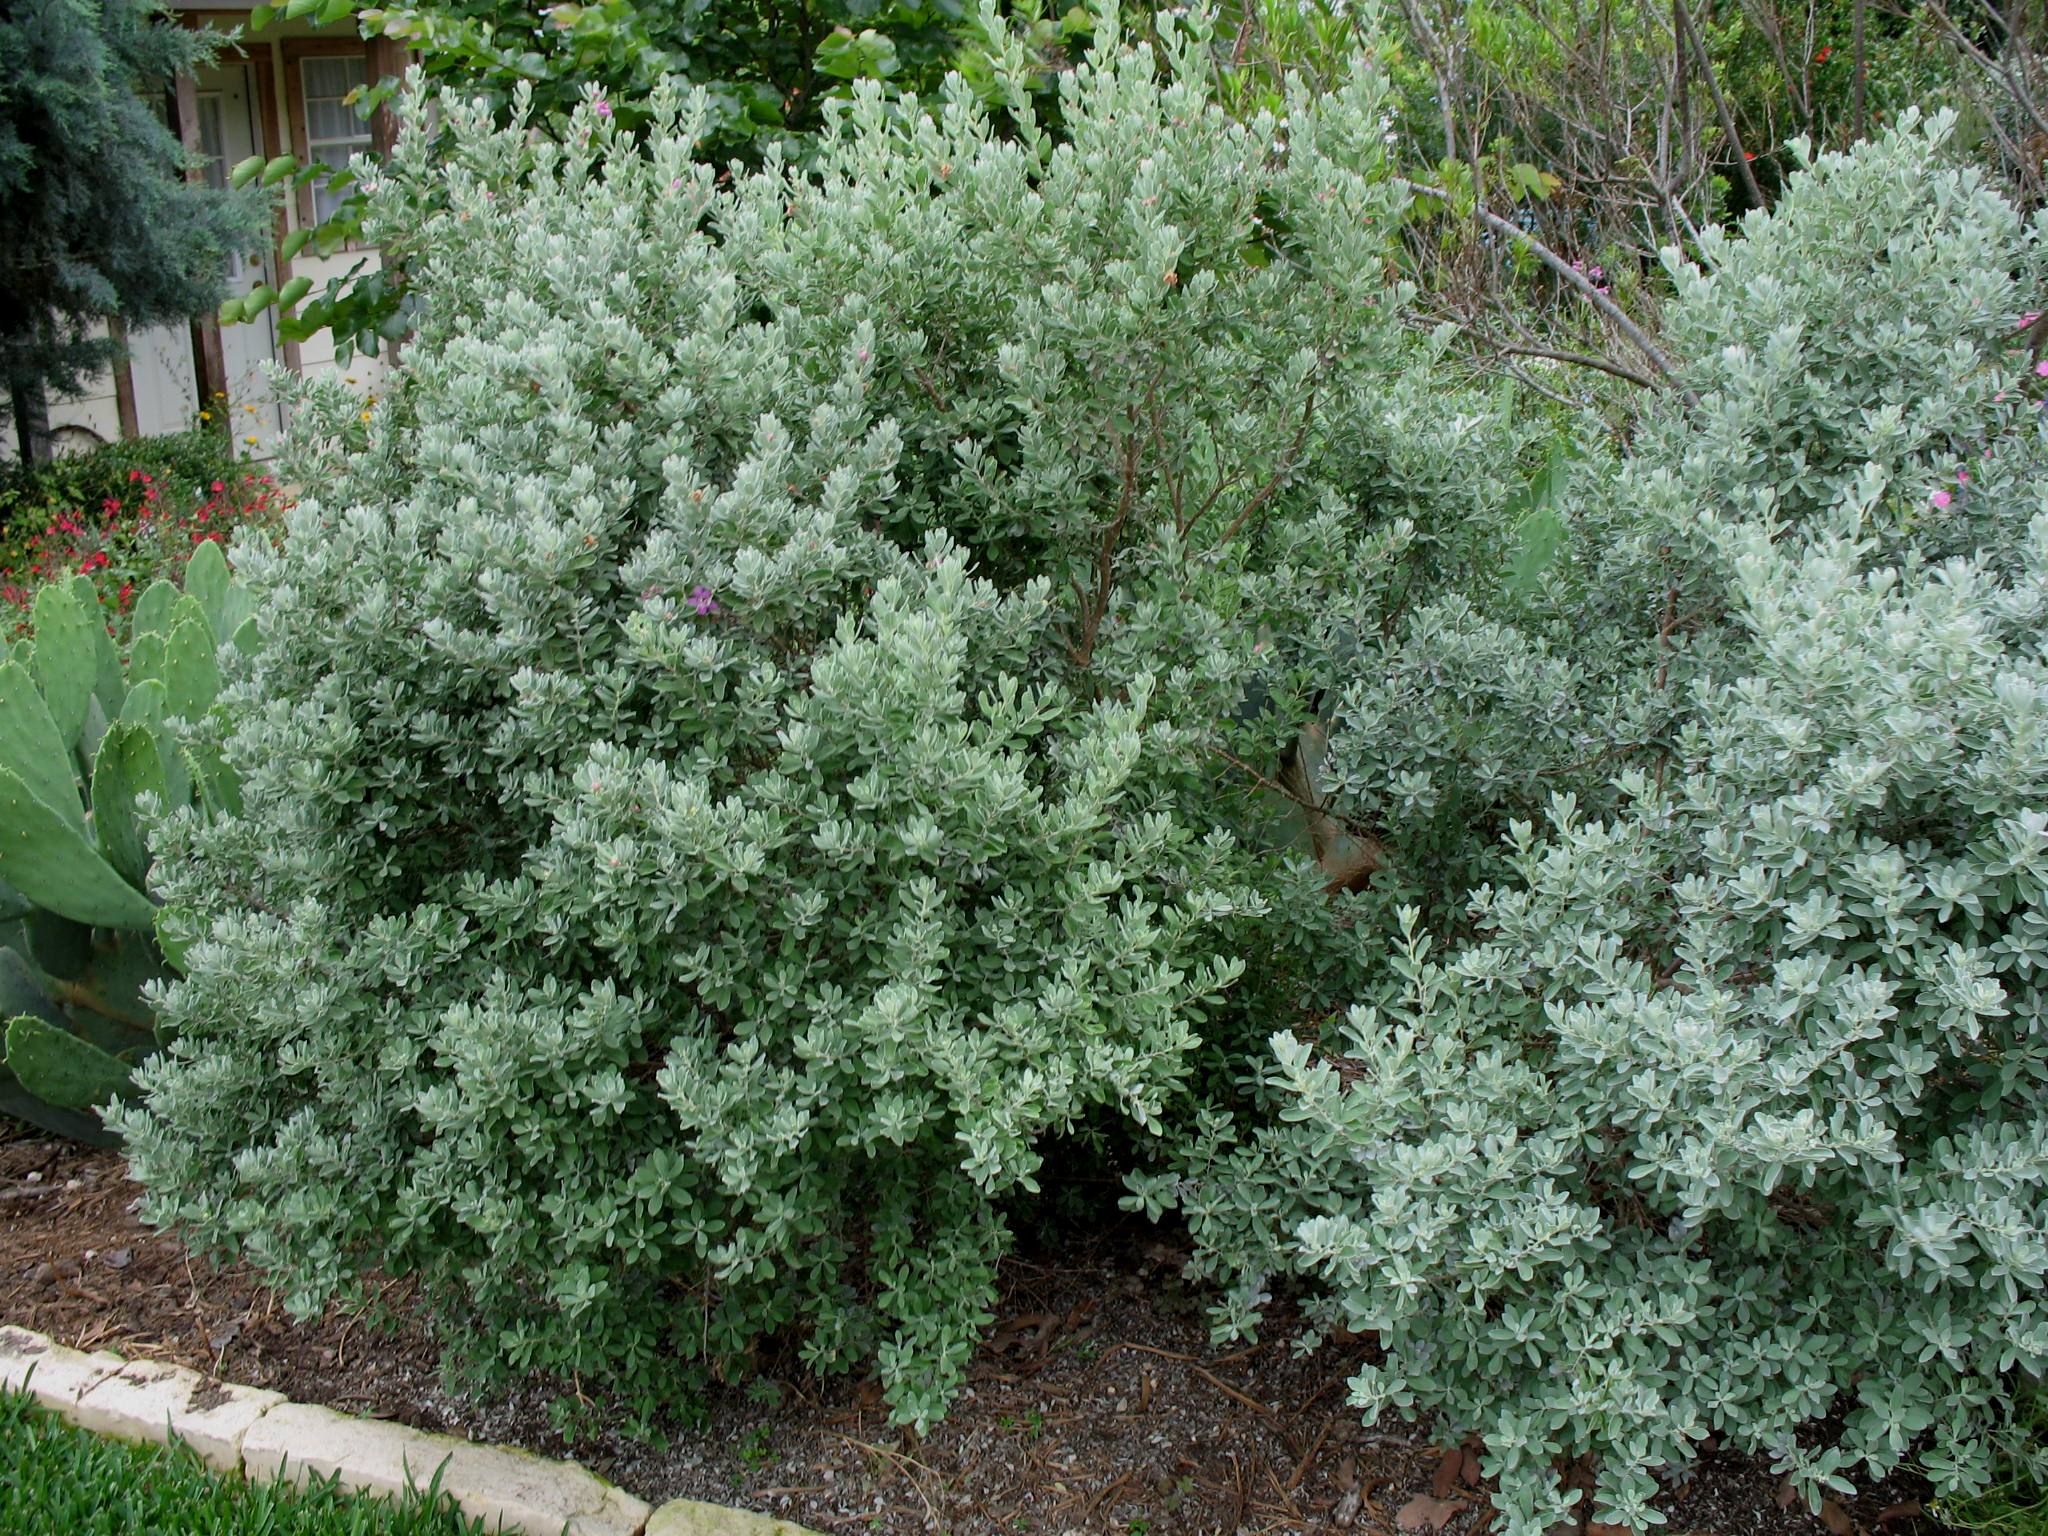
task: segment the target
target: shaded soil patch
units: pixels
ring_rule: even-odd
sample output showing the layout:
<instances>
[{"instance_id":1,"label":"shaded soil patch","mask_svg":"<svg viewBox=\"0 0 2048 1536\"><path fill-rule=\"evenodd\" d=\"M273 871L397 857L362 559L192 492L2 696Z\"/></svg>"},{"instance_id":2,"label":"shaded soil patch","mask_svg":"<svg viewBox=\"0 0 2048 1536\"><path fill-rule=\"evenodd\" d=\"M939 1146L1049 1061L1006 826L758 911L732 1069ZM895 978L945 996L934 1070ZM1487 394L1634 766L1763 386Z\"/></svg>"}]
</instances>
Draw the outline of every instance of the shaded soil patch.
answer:
<instances>
[{"instance_id":1,"label":"shaded soil patch","mask_svg":"<svg viewBox=\"0 0 2048 1536\"><path fill-rule=\"evenodd\" d=\"M776 1513L824 1532L891 1536L1097 1536L1273 1536L1294 1532L1395 1533L1397 1515L1418 1498L1441 1497L1442 1536L1479 1536L1492 1524L1484 1497L1414 1430L1393 1422L1365 1427L1345 1404L1345 1381L1365 1354L1362 1342L1295 1358L1283 1314L1257 1348L1217 1348L1208 1341L1201 1297L1182 1284L1170 1234L1130 1225L1054 1255L1026 1252L1005 1264L999 1311L951 1417L921 1441L889 1426L873 1382L780 1379L772 1401L737 1389L714 1396L702 1427L670 1427L665 1446L602 1430L565 1441L549 1419L555 1387L535 1383L490 1400L445 1390L432 1337L402 1279L378 1281L370 1305L297 1325L247 1266L215 1269L136 1220L137 1195L120 1155L36 1139L0 1140L0 1321L31 1327L74 1347L164 1359L338 1409L577 1459L651 1502L684 1495ZM1799 1508L1780 1509L1769 1467L1749 1457L1710 1455L1665 1500L1668 1536L1816 1536L1828 1529ZM1931 1536L1942 1527L1899 1511L1923 1492L1901 1481L1851 1503L1851 1527L1890 1536Z\"/></svg>"}]
</instances>

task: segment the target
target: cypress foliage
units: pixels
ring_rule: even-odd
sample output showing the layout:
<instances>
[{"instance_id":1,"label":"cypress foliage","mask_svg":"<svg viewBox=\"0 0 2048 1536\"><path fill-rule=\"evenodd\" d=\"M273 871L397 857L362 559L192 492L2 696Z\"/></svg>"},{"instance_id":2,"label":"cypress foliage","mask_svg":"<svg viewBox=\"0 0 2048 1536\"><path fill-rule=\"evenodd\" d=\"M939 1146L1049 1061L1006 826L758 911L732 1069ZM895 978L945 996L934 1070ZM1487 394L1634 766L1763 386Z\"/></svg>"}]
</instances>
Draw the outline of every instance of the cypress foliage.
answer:
<instances>
[{"instance_id":1,"label":"cypress foliage","mask_svg":"<svg viewBox=\"0 0 2048 1536\"><path fill-rule=\"evenodd\" d=\"M164 96L178 75L203 67L215 55L216 36L176 25L158 0L13 0L0 15L0 382L9 391L22 458L46 458L42 405L50 391L73 392L116 355L103 323L118 318L133 331L206 313L223 296L227 257L235 242L261 231L261 210L254 198L223 194L184 179L185 152L165 120Z\"/></svg>"}]
</instances>

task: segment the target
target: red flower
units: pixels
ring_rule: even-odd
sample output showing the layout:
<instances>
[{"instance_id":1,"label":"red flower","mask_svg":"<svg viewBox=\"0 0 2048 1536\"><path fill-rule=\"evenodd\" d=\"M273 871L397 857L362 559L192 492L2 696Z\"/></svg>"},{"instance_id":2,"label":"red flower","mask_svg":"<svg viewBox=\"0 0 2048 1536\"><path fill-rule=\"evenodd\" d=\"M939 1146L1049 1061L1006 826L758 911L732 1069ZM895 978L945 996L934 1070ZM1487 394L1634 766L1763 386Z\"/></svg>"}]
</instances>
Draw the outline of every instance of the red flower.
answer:
<instances>
[{"instance_id":1,"label":"red flower","mask_svg":"<svg viewBox=\"0 0 2048 1536\"><path fill-rule=\"evenodd\" d=\"M1828 60L1832 52L1831 46L1822 46L1815 55L1815 61L1824 63Z\"/></svg>"}]
</instances>

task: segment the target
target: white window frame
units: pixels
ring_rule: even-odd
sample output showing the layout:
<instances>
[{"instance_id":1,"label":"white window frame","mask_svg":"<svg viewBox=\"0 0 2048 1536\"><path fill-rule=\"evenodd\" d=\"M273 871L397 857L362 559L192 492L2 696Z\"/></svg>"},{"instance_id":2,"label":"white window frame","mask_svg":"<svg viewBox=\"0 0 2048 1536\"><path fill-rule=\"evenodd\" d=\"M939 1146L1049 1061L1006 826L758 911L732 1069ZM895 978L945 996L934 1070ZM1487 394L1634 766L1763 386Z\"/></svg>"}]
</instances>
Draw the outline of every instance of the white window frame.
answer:
<instances>
[{"instance_id":1,"label":"white window frame","mask_svg":"<svg viewBox=\"0 0 2048 1536\"><path fill-rule=\"evenodd\" d=\"M341 104L346 98L314 93L306 66L315 63L354 62L361 71L363 78L354 89L368 88L368 56L351 53L304 54L297 59L301 127L309 160L322 160L321 150L345 146L349 157L372 151L374 140L370 121L356 119L360 131L345 137L316 137L313 132L311 108L315 100ZM336 196L330 206L327 174L311 183L313 223L324 223L345 198Z\"/></svg>"}]
</instances>

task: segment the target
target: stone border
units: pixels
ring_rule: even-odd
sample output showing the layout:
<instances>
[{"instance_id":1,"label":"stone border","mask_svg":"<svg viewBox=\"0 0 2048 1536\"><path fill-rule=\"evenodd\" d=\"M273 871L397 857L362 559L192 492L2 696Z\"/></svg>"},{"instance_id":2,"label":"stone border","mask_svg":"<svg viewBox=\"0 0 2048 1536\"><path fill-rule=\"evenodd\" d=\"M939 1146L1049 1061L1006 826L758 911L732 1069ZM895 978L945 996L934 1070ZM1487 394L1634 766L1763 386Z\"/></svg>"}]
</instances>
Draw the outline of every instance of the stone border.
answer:
<instances>
[{"instance_id":1,"label":"stone border","mask_svg":"<svg viewBox=\"0 0 2048 1536\"><path fill-rule=\"evenodd\" d=\"M215 1471L261 1481L336 1477L344 1489L391 1497L435 1479L466 1515L482 1518L490 1529L534 1536L815 1536L788 1522L721 1506L680 1499L655 1509L573 1462L556 1462L514 1448L476 1443L288 1401L278 1393L216 1382L183 1367L106 1353L83 1354L27 1329L0 1326L0 1390L25 1391L52 1413L83 1429L131 1441L162 1445L176 1437Z\"/></svg>"}]
</instances>

